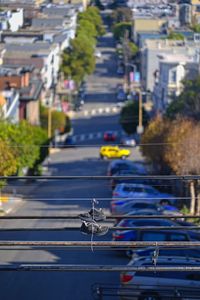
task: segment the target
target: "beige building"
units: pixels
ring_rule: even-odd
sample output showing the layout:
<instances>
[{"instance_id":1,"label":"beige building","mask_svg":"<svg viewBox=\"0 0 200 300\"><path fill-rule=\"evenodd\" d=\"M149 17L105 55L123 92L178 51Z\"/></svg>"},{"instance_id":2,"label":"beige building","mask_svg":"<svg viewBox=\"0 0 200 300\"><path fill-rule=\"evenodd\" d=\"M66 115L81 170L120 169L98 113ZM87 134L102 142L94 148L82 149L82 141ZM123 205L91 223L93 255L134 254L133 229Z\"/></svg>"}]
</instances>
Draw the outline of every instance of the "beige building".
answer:
<instances>
[{"instance_id":1,"label":"beige building","mask_svg":"<svg viewBox=\"0 0 200 300\"><path fill-rule=\"evenodd\" d=\"M159 19L151 18L153 19L147 18L136 18L138 19L134 19L133 24L133 37L135 42L137 42L137 34L140 32L160 32L161 29L164 28L167 21L164 19Z\"/></svg>"}]
</instances>

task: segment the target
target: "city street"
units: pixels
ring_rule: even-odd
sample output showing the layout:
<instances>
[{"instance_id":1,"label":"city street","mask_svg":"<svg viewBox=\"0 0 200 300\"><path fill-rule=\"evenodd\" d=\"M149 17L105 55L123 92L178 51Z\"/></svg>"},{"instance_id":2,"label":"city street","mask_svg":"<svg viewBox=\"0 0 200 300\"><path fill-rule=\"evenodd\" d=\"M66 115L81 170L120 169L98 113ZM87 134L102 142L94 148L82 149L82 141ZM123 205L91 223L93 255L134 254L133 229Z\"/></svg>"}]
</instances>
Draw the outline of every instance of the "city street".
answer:
<instances>
[{"instance_id":1,"label":"city street","mask_svg":"<svg viewBox=\"0 0 200 300\"><path fill-rule=\"evenodd\" d=\"M5 300L15 299L26 300L34 300L38 299L49 300L93 300L91 289L93 284L98 283L119 284L119 273L87 272L7 272L0 272L1 288L1 298ZM111 190L108 182L104 180L99 181L81 179L79 180L53 180L32 183L36 187L29 195L24 186L26 192L25 199L13 213L15 215L59 216L66 215L77 215L81 212L87 212L91 207L91 198L99 199L99 207L104 208L105 212L109 215L109 200L111 196ZM118 123L118 115L102 116L88 118L80 117L73 120L74 135L82 134L89 137L78 141L76 148L63 149L52 155L49 167L52 175L106 175L108 161L99 160L99 147L103 142L102 137L95 134L107 130L114 130L119 133L118 140L119 141L121 129ZM62 248L34 249L29 248L0 249L0 256L1 264L73 264L125 265L129 260L113 250L99 249L92 249ZM115 88L117 83L123 80L116 76L115 58L112 38L109 33L108 36L102 38L99 47L103 55L98 63L95 75L88 78L88 93L86 97L85 110L115 103ZM77 230L55 231L0 232L0 240L59 241L90 241L91 236L80 233L81 220L58 221L54 220L5 220L0 222L2 228L27 227L31 228L44 227L53 228L76 226ZM101 237L94 237L94 240L111 240L112 231ZM133 149L131 157L136 160L141 159L138 149ZM95 135L91 139L91 132ZM112 226L111 222L107 225Z\"/></svg>"}]
</instances>

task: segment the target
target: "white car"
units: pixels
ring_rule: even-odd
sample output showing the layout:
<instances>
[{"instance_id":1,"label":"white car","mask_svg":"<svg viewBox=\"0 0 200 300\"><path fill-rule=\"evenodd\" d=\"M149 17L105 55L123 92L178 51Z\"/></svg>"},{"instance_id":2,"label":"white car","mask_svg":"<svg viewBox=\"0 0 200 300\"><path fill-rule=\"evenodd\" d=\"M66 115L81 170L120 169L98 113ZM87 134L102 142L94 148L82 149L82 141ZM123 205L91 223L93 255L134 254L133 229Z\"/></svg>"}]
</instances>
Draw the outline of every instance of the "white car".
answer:
<instances>
[{"instance_id":1,"label":"white car","mask_svg":"<svg viewBox=\"0 0 200 300\"><path fill-rule=\"evenodd\" d=\"M95 52L95 57L97 58L101 58L102 56L101 52L97 50Z\"/></svg>"},{"instance_id":2,"label":"white car","mask_svg":"<svg viewBox=\"0 0 200 300\"><path fill-rule=\"evenodd\" d=\"M113 196L112 201L119 201L124 199L122 198L139 199L151 199L153 204L154 203L160 204L163 200L163 199L170 204L173 205L175 204L176 200L172 195L160 192L153 187L148 185L133 183L120 183L122 184L117 184L114 190L113 191Z\"/></svg>"},{"instance_id":3,"label":"white car","mask_svg":"<svg viewBox=\"0 0 200 300\"><path fill-rule=\"evenodd\" d=\"M125 137L121 139L121 144L125 146L134 147L136 146L136 140L134 138L130 137Z\"/></svg>"},{"instance_id":4,"label":"white car","mask_svg":"<svg viewBox=\"0 0 200 300\"><path fill-rule=\"evenodd\" d=\"M171 257L163 256L157 258L156 264L155 271L148 271L125 272L121 273L120 278L121 283L120 298L122 300L131 300L135 299L140 300L161 300L166 299L195 300L199 299L200 281L200 272L196 271L170 271L164 272L156 271L156 267L173 267L173 268L186 266L187 267L200 267L200 260L195 258ZM154 265L151 257L146 258L142 257L137 259L131 260L128 265L130 267L145 267L154 267Z\"/></svg>"},{"instance_id":5,"label":"white car","mask_svg":"<svg viewBox=\"0 0 200 300\"><path fill-rule=\"evenodd\" d=\"M120 205L115 205L115 202L111 203L111 210L113 214L120 215L127 214L127 213L135 211L136 213L138 210L149 209L158 210L158 206L150 201L142 201L134 200L132 201L128 201L128 203L125 202L124 204Z\"/></svg>"}]
</instances>

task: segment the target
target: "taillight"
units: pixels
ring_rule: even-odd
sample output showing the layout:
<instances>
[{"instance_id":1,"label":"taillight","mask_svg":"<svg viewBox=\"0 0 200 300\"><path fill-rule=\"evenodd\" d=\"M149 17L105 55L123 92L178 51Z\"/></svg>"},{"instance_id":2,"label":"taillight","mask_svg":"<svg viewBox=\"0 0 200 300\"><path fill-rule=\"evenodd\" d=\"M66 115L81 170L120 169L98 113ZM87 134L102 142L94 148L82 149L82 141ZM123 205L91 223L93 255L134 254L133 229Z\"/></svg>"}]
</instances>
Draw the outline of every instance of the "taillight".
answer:
<instances>
[{"instance_id":1,"label":"taillight","mask_svg":"<svg viewBox=\"0 0 200 300\"><path fill-rule=\"evenodd\" d=\"M117 240L125 238L124 237L124 235L120 234L122 235L116 235L115 238Z\"/></svg>"},{"instance_id":2,"label":"taillight","mask_svg":"<svg viewBox=\"0 0 200 300\"><path fill-rule=\"evenodd\" d=\"M113 196L119 196L119 193L115 192L113 192Z\"/></svg>"},{"instance_id":3,"label":"taillight","mask_svg":"<svg viewBox=\"0 0 200 300\"><path fill-rule=\"evenodd\" d=\"M132 280L133 279L133 275L127 274L122 274L121 277L121 281L122 283L126 283Z\"/></svg>"}]
</instances>

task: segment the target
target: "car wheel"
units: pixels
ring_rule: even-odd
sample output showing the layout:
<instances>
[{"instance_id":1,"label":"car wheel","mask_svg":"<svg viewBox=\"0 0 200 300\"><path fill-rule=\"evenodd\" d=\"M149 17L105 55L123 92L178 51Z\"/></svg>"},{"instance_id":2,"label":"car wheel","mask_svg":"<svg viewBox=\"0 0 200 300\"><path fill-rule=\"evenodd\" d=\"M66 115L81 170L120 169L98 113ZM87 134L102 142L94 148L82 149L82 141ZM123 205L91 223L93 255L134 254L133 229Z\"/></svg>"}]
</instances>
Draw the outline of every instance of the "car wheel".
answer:
<instances>
[{"instance_id":1,"label":"car wheel","mask_svg":"<svg viewBox=\"0 0 200 300\"><path fill-rule=\"evenodd\" d=\"M161 300L161 299L158 294L150 291L148 293L144 293L137 299L140 300Z\"/></svg>"},{"instance_id":2,"label":"car wheel","mask_svg":"<svg viewBox=\"0 0 200 300\"><path fill-rule=\"evenodd\" d=\"M103 159L104 159L104 157L101 153L100 155L100 158Z\"/></svg>"},{"instance_id":3,"label":"car wheel","mask_svg":"<svg viewBox=\"0 0 200 300\"><path fill-rule=\"evenodd\" d=\"M122 156L121 159L126 159L126 156Z\"/></svg>"}]
</instances>

